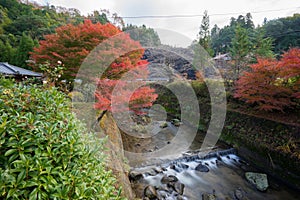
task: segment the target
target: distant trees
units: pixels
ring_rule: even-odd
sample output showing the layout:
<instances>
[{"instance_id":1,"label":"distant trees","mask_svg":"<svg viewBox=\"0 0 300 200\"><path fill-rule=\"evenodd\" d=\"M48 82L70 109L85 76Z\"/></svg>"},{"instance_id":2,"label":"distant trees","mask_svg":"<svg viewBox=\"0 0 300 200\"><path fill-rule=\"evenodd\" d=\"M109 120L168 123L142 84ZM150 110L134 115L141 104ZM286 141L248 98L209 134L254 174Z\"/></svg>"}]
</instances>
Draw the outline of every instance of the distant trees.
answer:
<instances>
[{"instance_id":1,"label":"distant trees","mask_svg":"<svg viewBox=\"0 0 300 200\"><path fill-rule=\"evenodd\" d=\"M11 64L21 67L30 69L26 62L27 61L29 60L29 52L33 50L34 46L35 46L39 43L37 41L32 39L31 36L27 35L24 32L18 41L12 34L8 37L3 37L2 41L0 38L0 53L1 51L0 57L0 61L3 62L8 62ZM15 49L13 46L16 46Z\"/></svg>"},{"instance_id":2,"label":"distant trees","mask_svg":"<svg viewBox=\"0 0 300 200\"><path fill-rule=\"evenodd\" d=\"M273 39L265 36L265 29L259 26L256 28L253 23L251 14L248 12L245 16L241 15L237 18L231 17L230 24L221 29L216 25L213 28L211 32L212 47L216 53L231 53L232 62L230 63L233 68L233 75L232 79L237 80L241 72L248 69L249 64L257 62L257 58L272 58L276 56L273 52Z\"/></svg>"},{"instance_id":3,"label":"distant trees","mask_svg":"<svg viewBox=\"0 0 300 200\"><path fill-rule=\"evenodd\" d=\"M256 106L261 110L271 111L272 110L278 110L283 111L285 108L294 106L299 105L300 93L300 48L296 48L288 51L289 52L284 53L280 61L272 59L258 59L258 63L250 65L251 71L243 74L237 82L236 86L235 97L244 101L248 104Z\"/></svg>"},{"instance_id":4,"label":"distant trees","mask_svg":"<svg viewBox=\"0 0 300 200\"><path fill-rule=\"evenodd\" d=\"M246 33L249 40L252 41L252 40L254 36L254 29L255 29L251 14L247 12L246 16L240 15L236 18L232 17L230 20L230 24L222 28L219 28L219 27L215 25L211 31L211 41L212 49L213 49L215 53L228 53L232 47L232 42L236 35L237 30L235 29L239 28L239 31L244 30L246 30Z\"/></svg>"},{"instance_id":5,"label":"distant trees","mask_svg":"<svg viewBox=\"0 0 300 200\"><path fill-rule=\"evenodd\" d=\"M7 9L3 8L0 4L0 34L4 34L4 27L11 23L11 19L8 16Z\"/></svg>"},{"instance_id":6,"label":"distant trees","mask_svg":"<svg viewBox=\"0 0 300 200\"><path fill-rule=\"evenodd\" d=\"M34 47L38 45L38 42L33 40L32 38L24 33L23 33L18 46L16 50L15 56L14 59L14 64L20 67L27 68L27 63L26 63L29 59L29 52L31 52L32 51Z\"/></svg>"},{"instance_id":7,"label":"distant trees","mask_svg":"<svg viewBox=\"0 0 300 200\"><path fill-rule=\"evenodd\" d=\"M123 32L124 31L129 33L131 38L136 41L139 41L142 46L145 47L150 47L162 45L159 37L155 30L151 28L147 28L145 25L139 26L137 26L130 24L123 28Z\"/></svg>"},{"instance_id":8,"label":"distant trees","mask_svg":"<svg viewBox=\"0 0 300 200\"><path fill-rule=\"evenodd\" d=\"M211 31L211 41L212 47L215 53L228 53L231 46L232 38L234 38L235 30L238 25L247 30L248 37L253 45L257 47L256 42L259 41L257 37L260 37L260 39L264 39L269 38L269 44L272 40L272 51L274 51L274 55L281 55L285 51L289 50L289 48L296 47L300 46L300 32L299 28L300 18L300 14L295 14L290 17L281 18L268 21L269 20L265 19L261 27L255 27L250 13L247 13L245 16L241 15L236 18L232 17L230 21L230 24L222 28L220 28L215 25ZM261 50L260 53L264 54Z\"/></svg>"},{"instance_id":9,"label":"distant trees","mask_svg":"<svg viewBox=\"0 0 300 200\"><path fill-rule=\"evenodd\" d=\"M226 26L222 28L220 28L216 25L215 25L212 30L211 33L212 43L212 47L214 51L216 54L221 53L228 53L231 45L232 38L233 38L235 34L235 30L233 26Z\"/></svg>"},{"instance_id":10,"label":"distant trees","mask_svg":"<svg viewBox=\"0 0 300 200\"><path fill-rule=\"evenodd\" d=\"M43 40L44 36L55 32L55 29L60 26L67 24L77 24L83 23L86 18L91 18L93 23L99 22L103 24L108 23L107 15L107 11L95 11L87 16L88 17L81 15L79 10L72 8L57 7L48 5L44 6L39 5L36 3L22 3L22 1L14 0L6 1L8 0L0 0L0 49L1 53L0 58L0 62L8 62L11 64L30 69L26 62L29 58L29 52L31 52L34 46L38 44L37 40Z\"/></svg>"},{"instance_id":11,"label":"distant trees","mask_svg":"<svg viewBox=\"0 0 300 200\"><path fill-rule=\"evenodd\" d=\"M293 47L299 47L300 45L300 31L299 27L300 21L300 14L294 14L293 16L289 17L281 18L268 21L266 20L265 24L262 26L265 31L265 36L272 38L274 41L274 50L275 54L279 55Z\"/></svg>"},{"instance_id":12,"label":"distant trees","mask_svg":"<svg viewBox=\"0 0 300 200\"><path fill-rule=\"evenodd\" d=\"M4 28L6 32L11 33L18 36L22 36L23 33L29 35L34 38L42 38L43 33L46 32L51 32L50 27L47 26L47 20L43 17L36 15L31 11L31 12L26 15L24 15L21 17L19 17L13 21L8 25Z\"/></svg>"},{"instance_id":13,"label":"distant trees","mask_svg":"<svg viewBox=\"0 0 300 200\"><path fill-rule=\"evenodd\" d=\"M93 13L88 15L88 19L89 19L94 23L98 23L98 22L102 24L105 24L109 22L109 20L107 18L107 14L103 12L100 12L96 10L94 11L93 12Z\"/></svg>"},{"instance_id":14,"label":"distant trees","mask_svg":"<svg viewBox=\"0 0 300 200\"><path fill-rule=\"evenodd\" d=\"M0 61L3 62L9 62L13 60L15 52L15 50L11 45L8 40L3 40L5 41L0 40L0 53L1 51L0 57Z\"/></svg>"}]
</instances>

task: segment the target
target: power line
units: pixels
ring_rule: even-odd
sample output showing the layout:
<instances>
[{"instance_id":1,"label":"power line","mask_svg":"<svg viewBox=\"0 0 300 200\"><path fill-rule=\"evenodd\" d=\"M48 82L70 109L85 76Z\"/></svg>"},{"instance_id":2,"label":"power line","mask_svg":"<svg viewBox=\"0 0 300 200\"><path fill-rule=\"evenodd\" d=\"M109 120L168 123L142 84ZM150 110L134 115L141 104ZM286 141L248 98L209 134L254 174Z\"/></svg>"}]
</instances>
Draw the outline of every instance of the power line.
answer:
<instances>
[{"instance_id":1,"label":"power line","mask_svg":"<svg viewBox=\"0 0 300 200\"><path fill-rule=\"evenodd\" d=\"M120 17L124 19L128 19L151 18L186 18L199 17L203 17L203 14L183 14L179 15L150 15L132 16L122 16ZM218 13L208 15L210 16L221 16L234 15L250 13L262 13L273 12L277 12L287 10L295 9L299 9L300 7L291 7L293 8L277 9L269 10L255 11L247 12L229 13Z\"/></svg>"},{"instance_id":2,"label":"power line","mask_svg":"<svg viewBox=\"0 0 300 200\"><path fill-rule=\"evenodd\" d=\"M192 15L152 15L136 16L125 16L120 18L128 19L143 18L183 18L198 17L203 17L203 15L199 14L196 14Z\"/></svg>"},{"instance_id":3,"label":"power line","mask_svg":"<svg viewBox=\"0 0 300 200\"><path fill-rule=\"evenodd\" d=\"M236 15L241 14L252 13L250 14L255 13L260 13L273 12L277 12L286 10L295 9L299 9L300 7L290 7L292 8L278 9L269 10L257 11L246 12L240 13L229 13L217 14L213 14L209 16L216 16L231 15Z\"/></svg>"}]
</instances>

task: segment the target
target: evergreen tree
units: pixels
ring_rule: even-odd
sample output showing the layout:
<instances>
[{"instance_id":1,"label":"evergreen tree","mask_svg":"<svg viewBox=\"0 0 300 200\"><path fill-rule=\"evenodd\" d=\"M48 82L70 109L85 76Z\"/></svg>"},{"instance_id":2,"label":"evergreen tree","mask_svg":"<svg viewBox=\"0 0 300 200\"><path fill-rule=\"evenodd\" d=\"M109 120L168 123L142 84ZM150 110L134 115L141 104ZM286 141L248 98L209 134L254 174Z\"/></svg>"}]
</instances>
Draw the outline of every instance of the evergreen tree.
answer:
<instances>
[{"instance_id":1,"label":"evergreen tree","mask_svg":"<svg viewBox=\"0 0 300 200\"><path fill-rule=\"evenodd\" d=\"M0 62L5 62L12 63L12 60L14 56L15 50L11 45L8 40L4 41L4 43L1 39L0 42Z\"/></svg>"},{"instance_id":2,"label":"evergreen tree","mask_svg":"<svg viewBox=\"0 0 300 200\"><path fill-rule=\"evenodd\" d=\"M199 43L212 57L214 53L212 47L211 49L211 44L210 29L209 18L207 10L204 13L204 14L200 28L199 35Z\"/></svg>"},{"instance_id":3,"label":"evergreen tree","mask_svg":"<svg viewBox=\"0 0 300 200\"><path fill-rule=\"evenodd\" d=\"M155 30L151 28L148 28L144 25L140 26L140 27L130 24L123 28L123 31L125 31L129 33L131 38L136 41L139 41L142 46L145 47L149 47L162 45L159 37Z\"/></svg>"},{"instance_id":4,"label":"evergreen tree","mask_svg":"<svg viewBox=\"0 0 300 200\"><path fill-rule=\"evenodd\" d=\"M220 35L220 31L221 29L216 25L218 24L215 24L211 31L211 44L212 48L215 47L217 48L215 48L213 49L216 54L220 52L221 52L221 46L218 46L216 47L215 42L216 44L218 40L219 42Z\"/></svg>"},{"instance_id":5,"label":"evergreen tree","mask_svg":"<svg viewBox=\"0 0 300 200\"><path fill-rule=\"evenodd\" d=\"M7 9L4 9L0 4L0 34L4 34L4 27L11 23L11 21L8 17L7 13Z\"/></svg>"},{"instance_id":6,"label":"evergreen tree","mask_svg":"<svg viewBox=\"0 0 300 200\"><path fill-rule=\"evenodd\" d=\"M254 27L254 24L252 20L252 16L251 13L247 13L245 18L246 28L249 29L254 29L255 25Z\"/></svg>"},{"instance_id":7,"label":"evergreen tree","mask_svg":"<svg viewBox=\"0 0 300 200\"><path fill-rule=\"evenodd\" d=\"M235 79L237 79L239 77L241 69L243 69L244 68L246 63L246 59L250 52L251 47L251 43L247 34L247 30L239 25L238 25L235 30L235 36L232 40L231 46L232 45L231 49L231 54L233 59L235 63L234 67L235 75Z\"/></svg>"},{"instance_id":8,"label":"evergreen tree","mask_svg":"<svg viewBox=\"0 0 300 200\"><path fill-rule=\"evenodd\" d=\"M107 18L107 14L103 12L101 14L99 11L95 10L94 12L93 10L93 13L88 15L88 17L94 24L98 22L102 24L105 24L109 22L109 20Z\"/></svg>"},{"instance_id":9,"label":"evergreen tree","mask_svg":"<svg viewBox=\"0 0 300 200\"><path fill-rule=\"evenodd\" d=\"M255 55L255 60L257 57L264 58L274 58L275 56L274 52L273 51L273 39L269 37L265 37L265 30L261 28L260 28L256 30L255 42L253 46L254 47L253 52L254 57Z\"/></svg>"},{"instance_id":10,"label":"evergreen tree","mask_svg":"<svg viewBox=\"0 0 300 200\"><path fill-rule=\"evenodd\" d=\"M32 69L27 66L26 62L29 58L29 52L33 51L35 44L32 38L24 33L23 33L21 38L20 41L18 48L17 47L15 58L13 63L18 66L24 68L25 68Z\"/></svg>"}]
</instances>

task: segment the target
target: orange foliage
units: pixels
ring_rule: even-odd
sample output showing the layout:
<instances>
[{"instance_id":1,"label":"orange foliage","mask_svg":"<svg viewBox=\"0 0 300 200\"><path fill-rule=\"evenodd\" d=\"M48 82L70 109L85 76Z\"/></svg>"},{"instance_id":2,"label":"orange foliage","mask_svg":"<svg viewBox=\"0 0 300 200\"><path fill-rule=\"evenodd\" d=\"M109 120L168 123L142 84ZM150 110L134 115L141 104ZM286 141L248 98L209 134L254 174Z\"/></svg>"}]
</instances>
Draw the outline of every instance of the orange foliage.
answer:
<instances>
[{"instance_id":1,"label":"orange foliage","mask_svg":"<svg viewBox=\"0 0 300 200\"><path fill-rule=\"evenodd\" d=\"M300 88L300 49L295 48L285 53L280 61L274 60L262 59L258 59L258 63L251 65L251 72L245 72L236 83L236 89L234 97L242 100L249 104L258 106L258 109L263 110L269 111L274 110L278 110L283 111L284 108L289 107L296 105L297 100L300 96L299 92Z\"/></svg>"},{"instance_id":2,"label":"orange foliage","mask_svg":"<svg viewBox=\"0 0 300 200\"><path fill-rule=\"evenodd\" d=\"M97 87L95 94L97 101L94 107L101 110L112 110L112 99L116 109L120 111L129 109L136 110L140 108L150 106L157 96L150 87L143 87L137 88L131 87L129 83L139 79L143 79L148 76L147 61L141 59L144 51L139 42L132 40L129 35L121 32L118 28L111 24L93 24L90 20L86 20L83 24L75 25L68 25L57 28L55 34L46 35L44 40L40 42L40 46L34 49L31 55L33 60L38 64L48 62L54 67L59 60L63 63L65 70L62 79L72 80L76 77L83 80L96 81ZM130 80L121 80L128 72L130 75ZM121 85L117 93L112 95L114 88ZM123 107L128 103L129 107Z\"/></svg>"},{"instance_id":3,"label":"orange foliage","mask_svg":"<svg viewBox=\"0 0 300 200\"><path fill-rule=\"evenodd\" d=\"M31 57L37 65L33 66L34 68L38 69L38 64L42 64L46 62L49 62L51 66L56 66L57 62L61 61L66 69L63 76L64 79L70 79L75 77L78 70L82 62L97 45L106 39L117 34L121 32L118 28L108 23L103 25L99 23L93 24L90 20L86 20L83 24L75 25L70 24L63 26L57 28L55 34L46 35L44 40L40 41L40 46L33 49L35 50L31 53Z\"/></svg>"}]
</instances>

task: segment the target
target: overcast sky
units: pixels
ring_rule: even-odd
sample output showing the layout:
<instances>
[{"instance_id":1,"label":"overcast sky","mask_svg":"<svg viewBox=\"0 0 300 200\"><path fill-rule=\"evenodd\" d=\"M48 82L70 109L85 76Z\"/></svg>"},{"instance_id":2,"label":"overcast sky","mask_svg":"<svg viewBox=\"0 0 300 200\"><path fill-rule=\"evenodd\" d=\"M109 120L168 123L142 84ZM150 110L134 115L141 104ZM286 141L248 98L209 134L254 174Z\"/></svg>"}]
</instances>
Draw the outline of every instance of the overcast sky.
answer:
<instances>
[{"instance_id":1,"label":"overcast sky","mask_svg":"<svg viewBox=\"0 0 300 200\"><path fill-rule=\"evenodd\" d=\"M112 12L116 12L120 16L125 17L129 16L178 15L202 15L206 9L210 17L210 21L211 29L215 23L220 27L229 24L230 18L233 17L237 18L240 14L244 15L249 11L252 15L255 25L262 24L265 17L269 20L281 17L289 16L295 13L300 13L300 0L214 0L35 0L38 2L44 4L47 2L51 5L67 7L68 8L76 8L80 10L82 14L86 14L92 12L93 10L108 9ZM160 18L150 18L124 19L125 23L131 23L137 25L145 24L147 26L154 28L165 29L174 31L187 37L186 40L193 40L197 38L202 18L203 17L200 16L196 17ZM162 38L168 43L167 38ZM176 41L173 45L177 45ZM179 47L181 44L177 43Z\"/></svg>"}]
</instances>

